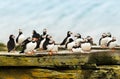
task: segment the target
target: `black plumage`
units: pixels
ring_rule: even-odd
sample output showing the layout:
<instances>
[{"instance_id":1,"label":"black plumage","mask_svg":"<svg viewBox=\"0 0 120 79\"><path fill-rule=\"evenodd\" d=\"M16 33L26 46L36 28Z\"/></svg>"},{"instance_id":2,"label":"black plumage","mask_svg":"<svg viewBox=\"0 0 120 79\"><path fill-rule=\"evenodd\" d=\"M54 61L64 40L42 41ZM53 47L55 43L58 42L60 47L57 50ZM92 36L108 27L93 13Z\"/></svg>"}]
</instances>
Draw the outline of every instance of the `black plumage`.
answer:
<instances>
[{"instance_id":1,"label":"black plumage","mask_svg":"<svg viewBox=\"0 0 120 79\"><path fill-rule=\"evenodd\" d=\"M20 53L24 53L25 48L26 50L26 46L30 41L31 43L31 38L29 37L23 41L21 46L22 48L22 49Z\"/></svg>"},{"instance_id":2,"label":"black plumage","mask_svg":"<svg viewBox=\"0 0 120 79\"><path fill-rule=\"evenodd\" d=\"M46 35L46 39L44 43L43 44L43 49L46 50L47 50L47 45L51 43L49 43L50 41L50 36L48 35Z\"/></svg>"},{"instance_id":3,"label":"black plumage","mask_svg":"<svg viewBox=\"0 0 120 79\"><path fill-rule=\"evenodd\" d=\"M68 30L67 35L60 45L65 45L67 41L67 39L71 36L71 32L69 31Z\"/></svg>"},{"instance_id":4,"label":"black plumage","mask_svg":"<svg viewBox=\"0 0 120 79\"><path fill-rule=\"evenodd\" d=\"M16 39L16 43L18 43L19 36L22 34L23 34L22 31L21 32L19 28L19 33Z\"/></svg>"},{"instance_id":5,"label":"black plumage","mask_svg":"<svg viewBox=\"0 0 120 79\"><path fill-rule=\"evenodd\" d=\"M14 35L10 35L9 37L9 41L7 42L7 46L8 52L12 51L13 49L14 51L15 45L14 37L15 39Z\"/></svg>"}]
</instances>

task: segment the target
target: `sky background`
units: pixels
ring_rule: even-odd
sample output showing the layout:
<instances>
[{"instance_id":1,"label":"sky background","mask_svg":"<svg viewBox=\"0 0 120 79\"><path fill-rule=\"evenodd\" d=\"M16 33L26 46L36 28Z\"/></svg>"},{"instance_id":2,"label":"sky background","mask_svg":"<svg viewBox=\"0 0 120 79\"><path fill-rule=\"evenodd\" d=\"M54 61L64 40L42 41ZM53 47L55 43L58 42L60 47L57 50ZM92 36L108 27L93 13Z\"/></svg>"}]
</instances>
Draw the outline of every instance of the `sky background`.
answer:
<instances>
[{"instance_id":1,"label":"sky background","mask_svg":"<svg viewBox=\"0 0 120 79\"><path fill-rule=\"evenodd\" d=\"M24 34L26 37L31 36L32 32L33 28L34 29L41 34L44 27L48 29L48 33L52 35L54 39L58 42L61 42L64 38L66 36L66 32L69 30L75 33L79 33L83 36L81 37L85 37L88 35L92 36L95 42L96 43L97 43L100 37L103 32L111 32L113 36L115 36L117 39L119 44L120 36L120 0L0 0L0 42L2 42L6 43L10 34L14 34L16 37L18 34L18 29L20 28L22 29Z\"/></svg>"}]
</instances>

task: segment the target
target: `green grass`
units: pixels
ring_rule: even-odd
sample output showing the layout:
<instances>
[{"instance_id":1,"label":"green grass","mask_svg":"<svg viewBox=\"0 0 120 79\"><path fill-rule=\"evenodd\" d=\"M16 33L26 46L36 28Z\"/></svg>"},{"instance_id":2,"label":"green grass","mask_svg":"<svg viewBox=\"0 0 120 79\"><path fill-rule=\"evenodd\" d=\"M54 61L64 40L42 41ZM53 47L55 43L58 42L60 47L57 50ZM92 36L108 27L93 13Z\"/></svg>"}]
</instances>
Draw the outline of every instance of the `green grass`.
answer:
<instances>
[{"instance_id":1,"label":"green grass","mask_svg":"<svg viewBox=\"0 0 120 79\"><path fill-rule=\"evenodd\" d=\"M5 44L0 42L0 51L7 51L7 48Z\"/></svg>"}]
</instances>

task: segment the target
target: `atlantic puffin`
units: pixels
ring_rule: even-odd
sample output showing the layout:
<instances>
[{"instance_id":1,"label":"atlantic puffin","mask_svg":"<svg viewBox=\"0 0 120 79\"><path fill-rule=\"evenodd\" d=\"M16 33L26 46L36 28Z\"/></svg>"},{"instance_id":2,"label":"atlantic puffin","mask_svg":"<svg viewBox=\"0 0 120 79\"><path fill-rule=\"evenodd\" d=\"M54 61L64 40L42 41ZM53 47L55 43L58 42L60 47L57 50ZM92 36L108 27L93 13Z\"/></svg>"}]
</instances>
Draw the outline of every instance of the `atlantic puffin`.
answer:
<instances>
[{"instance_id":1,"label":"atlantic puffin","mask_svg":"<svg viewBox=\"0 0 120 79\"><path fill-rule=\"evenodd\" d=\"M21 45L24 40L25 40L25 35L24 37L23 33L21 29L19 29L19 33L16 39L16 43L20 45Z\"/></svg>"},{"instance_id":2,"label":"atlantic puffin","mask_svg":"<svg viewBox=\"0 0 120 79\"><path fill-rule=\"evenodd\" d=\"M26 45L33 40L31 39L33 38L29 37L23 41L21 45L22 49L20 53L24 53L25 49L26 49Z\"/></svg>"},{"instance_id":3,"label":"atlantic puffin","mask_svg":"<svg viewBox=\"0 0 120 79\"><path fill-rule=\"evenodd\" d=\"M107 47L111 48L115 48L117 45L116 38L115 37L111 37L113 38L107 43Z\"/></svg>"},{"instance_id":4,"label":"atlantic puffin","mask_svg":"<svg viewBox=\"0 0 120 79\"><path fill-rule=\"evenodd\" d=\"M71 37L72 33L73 32L69 31L68 30L67 35L60 45L66 45L67 42L69 37Z\"/></svg>"},{"instance_id":5,"label":"atlantic puffin","mask_svg":"<svg viewBox=\"0 0 120 79\"><path fill-rule=\"evenodd\" d=\"M32 41L26 44L26 49L23 51L27 54L34 54L34 49L36 48L37 44L36 39L32 39Z\"/></svg>"},{"instance_id":6,"label":"atlantic puffin","mask_svg":"<svg viewBox=\"0 0 120 79\"><path fill-rule=\"evenodd\" d=\"M78 52L76 53L80 52L83 52L80 45L78 43L74 43L76 44L72 47L72 52L74 53Z\"/></svg>"},{"instance_id":7,"label":"atlantic puffin","mask_svg":"<svg viewBox=\"0 0 120 79\"><path fill-rule=\"evenodd\" d=\"M47 46L47 51L48 51L50 55L54 53L57 53L58 51L58 45L56 45L54 40L53 40L52 36L48 37L50 38L49 43Z\"/></svg>"},{"instance_id":8,"label":"atlantic puffin","mask_svg":"<svg viewBox=\"0 0 120 79\"><path fill-rule=\"evenodd\" d=\"M15 41L14 40L15 36L14 35L10 35L9 37L9 41L7 42L7 46L8 52L10 52L14 50L15 48Z\"/></svg>"},{"instance_id":9,"label":"atlantic puffin","mask_svg":"<svg viewBox=\"0 0 120 79\"><path fill-rule=\"evenodd\" d=\"M83 43L81 43L81 49L84 51L90 51L91 49L91 43L87 40L89 39L85 38Z\"/></svg>"},{"instance_id":10,"label":"atlantic puffin","mask_svg":"<svg viewBox=\"0 0 120 79\"><path fill-rule=\"evenodd\" d=\"M57 53L58 49L58 45L55 45L55 41L51 38L53 37L49 35L46 35L46 39L44 43L43 44L43 49L48 51L50 55L52 55L54 51L55 52Z\"/></svg>"},{"instance_id":11,"label":"atlantic puffin","mask_svg":"<svg viewBox=\"0 0 120 79\"><path fill-rule=\"evenodd\" d=\"M43 33L41 35L40 44L39 45L40 49L43 49L43 43L45 42L47 33L47 29L43 29Z\"/></svg>"},{"instance_id":12,"label":"atlantic puffin","mask_svg":"<svg viewBox=\"0 0 120 79\"><path fill-rule=\"evenodd\" d=\"M102 36L99 41L99 45L104 48L105 47L107 47L107 43L108 39L107 38L107 34L105 33L103 33Z\"/></svg>"},{"instance_id":13,"label":"atlantic puffin","mask_svg":"<svg viewBox=\"0 0 120 79\"><path fill-rule=\"evenodd\" d=\"M41 37L39 33L36 32L36 30L33 30L32 40L33 39L35 39L37 43L37 45L35 49L39 48L40 42Z\"/></svg>"}]
</instances>

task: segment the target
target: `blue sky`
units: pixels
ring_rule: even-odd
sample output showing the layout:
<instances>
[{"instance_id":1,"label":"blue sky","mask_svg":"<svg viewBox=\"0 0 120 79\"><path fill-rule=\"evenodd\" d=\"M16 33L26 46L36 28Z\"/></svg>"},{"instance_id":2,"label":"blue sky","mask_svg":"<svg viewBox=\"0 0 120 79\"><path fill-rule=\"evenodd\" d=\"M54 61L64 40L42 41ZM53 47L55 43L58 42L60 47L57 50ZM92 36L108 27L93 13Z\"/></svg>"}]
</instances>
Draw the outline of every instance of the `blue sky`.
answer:
<instances>
[{"instance_id":1,"label":"blue sky","mask_svg":"<svg viewBox=\"0 0 120 79\"><path fill-rule=\"evenodd\" d=\"M49 33L53 36L55 40L61 42L62 40L65 36L67 31L70 30L74 32L75 33L79 33L84 37L88 35L92 36L94 38L95 42L97 42L103 32L110 32L114 35L113 36L117 37L117 40L120 40L120 31L119 33L120 27L120 0L75 0L0 0L0 27L1 31L0 32L1 36L0 37L0 41L6 43L8 40L8 36L11 34L15 34L13 35L17 36L19 27L20 28L24 30L23 31L26 37L29 36L31 36L32 32L33 29L37 30L40 34L41 33L43 28L47 28Z\"/></svg>"}]
</instances>

